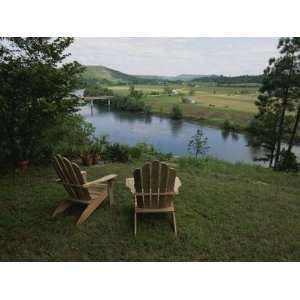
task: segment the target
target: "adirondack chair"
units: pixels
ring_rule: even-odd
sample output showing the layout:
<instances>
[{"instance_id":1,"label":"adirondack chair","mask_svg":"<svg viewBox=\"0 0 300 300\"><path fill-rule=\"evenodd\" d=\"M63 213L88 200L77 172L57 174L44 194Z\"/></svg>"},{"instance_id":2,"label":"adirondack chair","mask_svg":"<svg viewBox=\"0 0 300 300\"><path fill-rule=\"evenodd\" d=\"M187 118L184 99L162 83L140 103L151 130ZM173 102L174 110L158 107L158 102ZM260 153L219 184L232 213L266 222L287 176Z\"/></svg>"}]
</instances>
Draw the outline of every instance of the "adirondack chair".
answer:
<instances>
[{"instance_id":1,"label":"adirondack chair","mask_svg":"<svg viewBox=\"0 0 300 300\"><path fill-rule=\"evenodd\" d=\"M151 163L147 163L140 169L136 169L133 174L134 178L126 178L126 185L130 190L134 197L134 235L136 235L137 229L137 215L145 213L171 213L172 215L174 232L177 235L175 208L173 201L175 195L178 194L178 190L181 185L180 179L176 175L175 169L168 167L165 163L161 163L158 161L154 161Z\"/></svg>"},{"instance_id":2,"label":"adirondack chair","mask_svg":"<svg viewBox=\"0 0 300 300\"><path fill-rule=\"evenodd\" d=\"M68 159L59 155L55 155L53 163L54 167L59 178L57 182L63 185L70 198L62 201L54 211L53 216L64 211L73 203L81 203L87 205L87 206L78 219L77 224L82 224L94 211L108 196L110 207L113 202L113 188L112 190L114 179L118 176L114 174L108 175L94 181L87 182L87 174L85 171L81 171L78 165L69 161Z\"/></svg>"}]
</instances>

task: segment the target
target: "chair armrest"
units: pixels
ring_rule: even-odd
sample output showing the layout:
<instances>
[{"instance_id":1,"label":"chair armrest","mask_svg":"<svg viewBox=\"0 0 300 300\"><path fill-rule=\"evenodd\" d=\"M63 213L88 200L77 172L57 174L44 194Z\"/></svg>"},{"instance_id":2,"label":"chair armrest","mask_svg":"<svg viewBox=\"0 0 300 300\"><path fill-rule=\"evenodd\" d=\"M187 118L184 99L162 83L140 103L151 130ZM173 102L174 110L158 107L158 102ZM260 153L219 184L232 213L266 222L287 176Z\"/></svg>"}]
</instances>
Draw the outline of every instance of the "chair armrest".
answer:
<instances>
[{"instance_id":1,"label":"chair armrest","mask_svg":"<svg viewBox=\"0 0 300 300\"><path fill-rule=\"evenodd\" d=\"M134 182L134 178L133 177L131 178L126 178L126 185L130 190L133 195L135 192Z\"/></svg>"},{"instance_id":2,"label":"chair armrest","mask_svg":"<svg viewBox=\"0 0 300 300\"><path fill-rule=\"evenodd\" d=\"M58 178L56 179L55 180L56 183L61 183L63 181L59 178Z\"/></svg>"},{"instance_id":3,"label":"chair armrest","mask_svg":"<svg viewBox=\"0 0 300 300\"><path fill-rule=\"evenodd\" d=\"M82 176L85 184L86 182L87 184L87 172L85 171L81 171Z\"/></svg>"},{"instance_id":4,"label":"chair armrest","mask_svg":"<svg viewBox=\"0 0 300 300\"><path fill-rule=\"evenodd\" d=\"M174 186L174 190L175 194L178 194L179 193L179 189L182 184L180 179L178 178L180 177L176 177Z\"/></svg>"},{"instance_id":5,"label":"chair armrest","mask_svg":"<svg viewBox=\"0 0 300 300\"><path fill-rule=\"evenodd\" d=\"M93 185L101 183L106 183L111 181L115 179L118 176L115 174L111 174L106 176L105 176L99 179L89 182L85 183L83 186L84 188L85 186L85 188L90 186Z\"/></svg>"}]
</instances>

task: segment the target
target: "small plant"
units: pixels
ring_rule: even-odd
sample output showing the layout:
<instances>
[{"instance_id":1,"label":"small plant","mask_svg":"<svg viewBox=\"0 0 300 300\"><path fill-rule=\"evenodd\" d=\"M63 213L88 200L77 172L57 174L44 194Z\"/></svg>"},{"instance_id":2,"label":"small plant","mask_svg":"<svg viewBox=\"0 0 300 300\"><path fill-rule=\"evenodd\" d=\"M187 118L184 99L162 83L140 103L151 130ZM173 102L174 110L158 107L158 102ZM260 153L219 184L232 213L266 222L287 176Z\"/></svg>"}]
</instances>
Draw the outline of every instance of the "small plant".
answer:
<instances>
[{"instance_id":1,"label":"small plant","mask_svg":"<svg viewBox=\"0 0 300 300\"><path fill-rule=\"evenodd\" d=\"M90 150L92 158L92 164L97 164L99 159L100 159L105 149L109 144L108 137L108 135L102 135L104 136L96 137L95 137L92 143Z\"/></svg>"},{"instance_id":2,"label":"small plant","mask_svg":"<svg viewBox=\"0 0 300 300\"><path fill-rule=\"evenodd\" d=\"M86 166L90 166L92 163L92 162L91 145L89 144L85 144L87 145L82 146L80 150L80 155L82 162L82 164Z\"/></svg>"},{"instance_id":3,"label":"small plant","mask_svg":"<svg viewBox=\"0 0 300 300\"><path fill-rule=\"evenodd\" d=\"M178 105L173 105L171 113L171 118L175 120L179 120L183 118L183 114L182 111Z\"/></svg>"},{"instance_id":4,"label":"small plant","mask_svg":"<svg viewBox=\"0 0 300 300\"><path fill-rule=\"evenodd\" d=\"M116 162L128 162L130 156L129 149L130 149L127 145L123 145L118 143L114 143L114 144L107 145L104 151L103 156L104 160L106 160Z\"/></svg>"},{"instance_id":5,"label":"small plant","mask_svg":"<svg viewBox=\"0 0 300 300\"><path fill-rule=\"evenodd\" d=\"M202 130L201 129L197 129L197 131L195 135L191 137L191 139L188 144L188 151L192 154L193 154L196 159L201 155L201 156L205 155L209 148L209 146L207 146L207 137L205 137Z\"/></svg>"}]
</instances>

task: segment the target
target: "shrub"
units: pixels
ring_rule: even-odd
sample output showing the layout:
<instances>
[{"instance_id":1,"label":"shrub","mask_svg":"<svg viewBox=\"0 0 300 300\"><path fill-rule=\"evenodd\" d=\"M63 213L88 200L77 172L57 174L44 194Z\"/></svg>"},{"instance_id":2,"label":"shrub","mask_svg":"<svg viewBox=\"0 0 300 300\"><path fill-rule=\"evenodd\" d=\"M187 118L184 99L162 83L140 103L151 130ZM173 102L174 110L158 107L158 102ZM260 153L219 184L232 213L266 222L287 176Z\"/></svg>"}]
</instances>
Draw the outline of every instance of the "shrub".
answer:
<instances>
[{"instance_id":1,"label":"shrub","mask_svg":"<svg viewBox=\"0 0 300 300\"><path fill-rule=\"evenodd\" d=\"M130 155L132 159L137 159L137 160L141 158L142 154L142 150L141 147L135 146L134 146L130 148L129 151Z\"/></svg>"},{"instance_id":2,"label":"shrub","mask_svg":"<svg viewBox=\"0 0 300 300\"><path fill-rule=\"evenodd\" d=\"M299 171L299 164L298 164L296 155L292 152L289 153L285 150L281 151L280 160L278 164L278 170L283 171L292 171L296 172Z\"/></svg>"},{"instance_id":3,"label":"shrub","mask_svg":"<svg viewBox=\"0 0 300 300\"><path fill-rule=\"evenodd\" d=\"M206 137L201 129L197 129L196 133L195 135L191 137L191 139L188 144L188 151L192 154L193 154L196 159L197 159L199 155L205 155L207 151L209 148L207 145L207 137Z\"/></svg>"},{"instance_id":4,"label":"shrub","mask_svg":"<svg viewBox=\"0 0 300 300\"><path fill-rule=\"evenodd\" d=\"M67 157L74 158L79 157L84 147L91 144L92 139L95 129L92 124L88 122L81 116L77 114L73 114L63 118L58 124L44 133L44 141L42 142L38 152L40 154L36 158L37 161L42 162L49 162L55 154L59 153L60 154Z\"/></svg>"},{"instance_id":5,"label":"shrub","mask_svg":"<svg viewBox=\"0 0 300 300\"><path fill-rule=\"evenodd\" d=\"M179 106L177 105L173 105L171 113L171 118L175 120L179 120L183 118L183 114Z\"/></svg>"},{"instance_id":6,"label":"shrub","mask_svg":"<svg viewBox=\"0 0 300 300\"><path fill-rule=\"evenodd\" d=\"M118 143L114 143L114 144L107 145L102 155L104 160L106 160L116 162L128 162L130 154L129 149L130 149L127 145L123 145Z\"/></svg>"},{"instance_id":7,"label":"shrub","mask_svg":"<svg viewBox=\"0 0 300 300\"><path fill-rule=\"evenodd\" d=\"M146 113L150 113L151 111L151 106L144 104L146 103L142 100L141 99L130 96L120 96L113 101L112 102L112 108L114 108L121 111L140 112Z\"/></svg>"},{"instance_id":8,"label":"shrub","mask_svg":"<svg viewBox=\"0 0 300 300\"><path fill-rule=\"evenodd\" d=\"M237 124L231 121L227 120L225 120L222 125L222 129L229 131L236 131L240 129L240 126Z\"/></svg>"},{"instance_id":9,"label":"shrub","mask_svg":"<svg viewBox=\"0 0 300 300\"><path fill-rule=\"evenodd\" d=\"M153 145L144 143L139 143L134 146L134 147L138 148L141 153L140 159L141 158L145 160L156 160L154 159L160 160L164 160L166 161L171 159L173 155L172 153L163 153L156 149Z\"/></svg>"}]
</instances>

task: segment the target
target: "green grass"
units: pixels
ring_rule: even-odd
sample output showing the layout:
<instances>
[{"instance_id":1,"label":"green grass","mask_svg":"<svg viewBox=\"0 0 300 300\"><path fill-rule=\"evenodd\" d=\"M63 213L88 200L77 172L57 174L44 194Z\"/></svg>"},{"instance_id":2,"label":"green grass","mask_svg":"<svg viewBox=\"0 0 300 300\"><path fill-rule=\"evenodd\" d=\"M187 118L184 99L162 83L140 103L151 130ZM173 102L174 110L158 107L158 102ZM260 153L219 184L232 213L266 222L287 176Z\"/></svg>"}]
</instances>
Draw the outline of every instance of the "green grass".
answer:
<instances>
[{"instance_id":1,"label":"green grass","mask_svg":"<svg viewBox=\"0 0 300 300\"><path fill-rule=\"evenodd\" d=\"M27 175L0 176L0 236L0 261L7 261L300 261L300 228L299 175L276 173L264 168L209 160L198 167L176 165L177 172L183 183L180 193L176 198L178 237L173 236L170 217L165 215L150 215L139 217L137 238L133 237L133 210L132 197L124 183L126 177L131 175L135 167L141 166L142 162L124 164L114 163L88 168L89 181L111 172L119 174L115 187L115 202L113 207L109 209L108 202L103 203L85 223L79 226L74 225L81 211L81 207L76 206L55 218L51 218L51 213L55 207L66 195L62 187L54 183L55 175L51 167L31 167Z\"/></svg>"},{"instance_id":2,"label":"green grass","mask_svg":"<svg viewBox=\"0 0 300 300\"><path fill-rule=\"evenodd\" d=\"M144 85L140 84L135 86L136 89L143 91L145 95L144 100L149 104L150 104L154 113L160 113L166 115L170 115L173 104L179 104L185 118L204 121L212 125L221 126L225 120L229 120L238 124L241 128L245 128L257 111L256 107L254 103L257 97L258 86L251 87L219 86L215 86L211 84L201 85L194 88L195 93L192 97L196 103L194 104L181 104L181 96L172 96L164 95L152 96L148 94L151 92L159 92L163 93L163 85ZM185 95L188 95L191 88L185 84L170 84L170 87ZM110 88L117 94L122 95L128 94L128 86L115 86Z\"/></svg>"}]
</instances>

